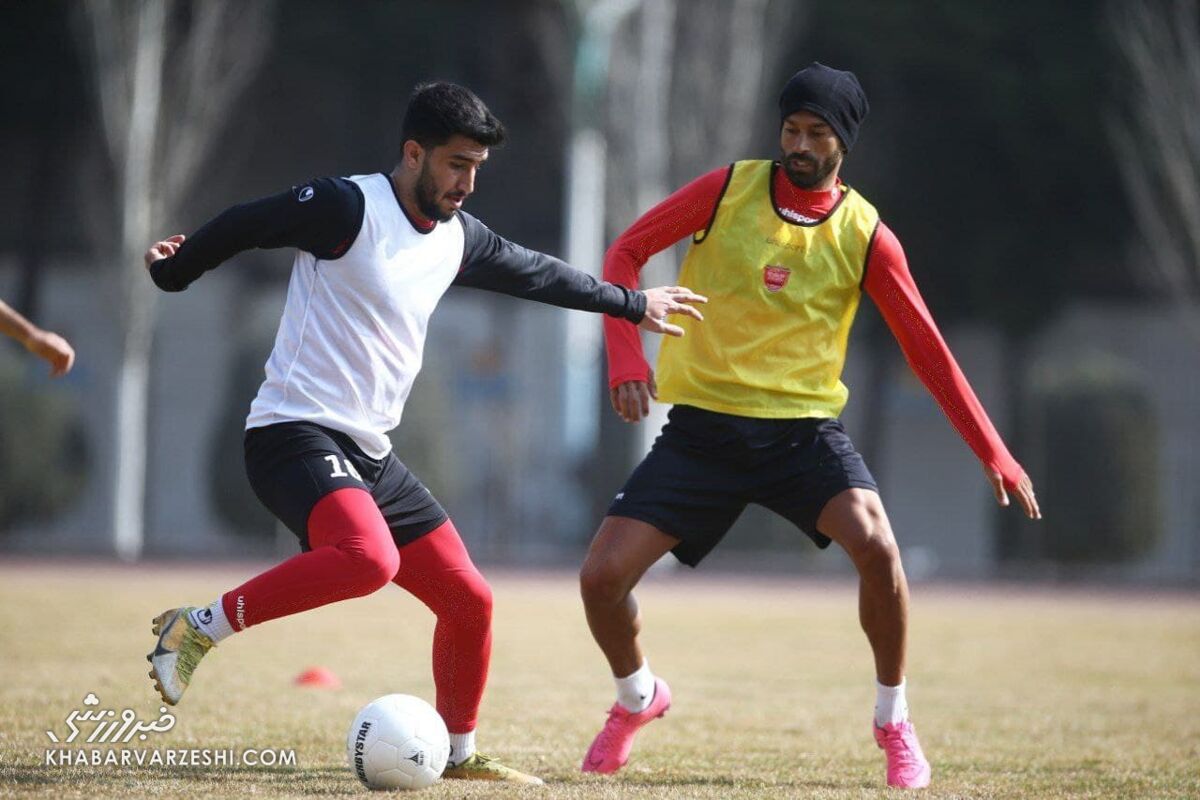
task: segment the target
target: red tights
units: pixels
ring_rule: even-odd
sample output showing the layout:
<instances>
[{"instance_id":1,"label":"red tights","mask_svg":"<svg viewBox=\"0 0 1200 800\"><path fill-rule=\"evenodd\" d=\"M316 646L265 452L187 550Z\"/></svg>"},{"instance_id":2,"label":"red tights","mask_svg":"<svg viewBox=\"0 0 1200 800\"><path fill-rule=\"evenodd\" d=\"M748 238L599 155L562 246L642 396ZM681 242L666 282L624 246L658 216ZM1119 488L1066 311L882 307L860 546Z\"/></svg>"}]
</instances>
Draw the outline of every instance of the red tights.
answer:
<instances>
[{"instance_id":1,"label":"red tights","mask_svg":"<svg viewBox=\"0 0 1200 800\"><path fill-rule=\"evenodd\" d=\"M448 520L432 532L397 550L385 521L367 490L348 488L327 494L313 508L307 525L311 550L295 556L226 593L222 598L223 608L235 630L339 601L371 594L392 581L422 601L437 617L433 645L433 671L437 694L437 708L452 734L473 731L490 661L492 598L490 587L473 564L453 524Z\"/></svg>"}]
</instances>

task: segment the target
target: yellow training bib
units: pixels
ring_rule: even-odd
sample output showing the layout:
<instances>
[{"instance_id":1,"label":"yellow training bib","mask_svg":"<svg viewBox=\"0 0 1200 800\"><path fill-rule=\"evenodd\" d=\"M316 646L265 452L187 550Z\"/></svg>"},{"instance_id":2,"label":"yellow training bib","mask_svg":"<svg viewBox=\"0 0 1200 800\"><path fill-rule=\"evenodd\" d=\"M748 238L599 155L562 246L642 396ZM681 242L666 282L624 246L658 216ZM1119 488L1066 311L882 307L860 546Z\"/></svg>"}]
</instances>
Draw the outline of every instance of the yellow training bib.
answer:
<instances>
[{"instance_id":1,"label":"yellow training bib","mask_svg":"<svg viewBox=\"0 0 1200 800\"><path fill-rule=\"evenodd\" d=\"M684 338L664 337L656 369L661 402L691 405L718 412L758 418L835 417L841 413L849 394L841 379L850 328L858 306L866 261L879 217L874 207L848 186L830 215L815 224L790 221L775 206L772 188L776 164L767 160L736 162L709 229L695 237L684 260L678 283L709 297L702 323L681 316Z\"/></svg>"}]
</instances>

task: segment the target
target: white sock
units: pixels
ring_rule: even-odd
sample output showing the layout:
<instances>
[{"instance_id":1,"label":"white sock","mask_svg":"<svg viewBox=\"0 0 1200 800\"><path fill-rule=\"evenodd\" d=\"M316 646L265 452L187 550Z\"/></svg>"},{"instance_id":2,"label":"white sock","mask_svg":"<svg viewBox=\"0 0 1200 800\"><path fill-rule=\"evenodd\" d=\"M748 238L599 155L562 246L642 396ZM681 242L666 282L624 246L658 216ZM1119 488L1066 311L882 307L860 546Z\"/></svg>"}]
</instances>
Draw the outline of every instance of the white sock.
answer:
<instances>
[{"instance_id":1,"label":"white sock","mask_svg":"<svg viewBox=\"0 0 1200 800\"><path fill-rule=\"evenodd\" d=\"M906 681L902 679L901 683L897 686L892 687L886 686L876 681L877 695L875 710L875 721L877 725L882 726L904 722L908 720L908 707L905 694Z\"/></svg>"},{"instance_id":2,"label":"white sock","mask_svg":"<svg viewBox=\"0 0 1200 800\"><path fill-rule=\"evenodd\" d=\"M652 701L655 689L655 678L648 665L648 661L644 661L639 669L630 675L622 678L615 678L617 693L617 702L628 711L635 713L643 711Z\"/></svg>"},{"instance_id":3,"label":"white sock","mask_svg":"<svg viewBox=\"0 0 1200 800\"><path fill-rule=\"evenodd\" d=\"M476 752L475 741L475 732L473 731L459 734L449 733L450 747L450 755L447 763L451 766L456 766L467 760Z\"/></svg>"},{"instance_id":4,"label":"white sock","mask_svg":"<svg viewBox=\"0 0 1200 800\"><path fill-rule=\"evenodd\" d=\"M189 618L194 627L207 636L216 644L229 637L235 632L225 614L221 598L219 598L208 606L195 608L189 614Z\"/></svg>"}]
</instances>

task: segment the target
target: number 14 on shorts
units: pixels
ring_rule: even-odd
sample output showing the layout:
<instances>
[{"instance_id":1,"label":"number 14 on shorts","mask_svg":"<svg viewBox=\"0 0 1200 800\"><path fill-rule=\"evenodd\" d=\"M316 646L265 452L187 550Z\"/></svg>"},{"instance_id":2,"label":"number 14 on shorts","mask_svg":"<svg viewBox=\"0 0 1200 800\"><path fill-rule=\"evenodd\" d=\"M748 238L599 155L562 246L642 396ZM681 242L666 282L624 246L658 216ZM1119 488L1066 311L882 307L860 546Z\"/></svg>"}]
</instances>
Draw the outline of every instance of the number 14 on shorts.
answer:
<instances>
[{"instance_id":1,"label":"number 14 on shorts","mask_svg":"<svg viewBox=\"0 0 1200 800\"><path fill-rule=\"evenodd\" d=\"M337 478L352 477L361 482L363 481L353 464L347 459L332 454L323 457L331 466L331 477ZM341 469L344 462L345 470Z\"/></svg>"}]
</instances>

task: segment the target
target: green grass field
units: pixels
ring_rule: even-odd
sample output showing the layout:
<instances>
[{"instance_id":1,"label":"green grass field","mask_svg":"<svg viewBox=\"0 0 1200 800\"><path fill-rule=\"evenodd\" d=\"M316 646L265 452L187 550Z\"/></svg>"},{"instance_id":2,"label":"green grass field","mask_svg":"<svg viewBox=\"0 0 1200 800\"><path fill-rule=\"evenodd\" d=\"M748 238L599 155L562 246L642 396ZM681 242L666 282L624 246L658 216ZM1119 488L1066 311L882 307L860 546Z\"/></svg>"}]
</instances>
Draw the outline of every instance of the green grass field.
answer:
<instances>
[{"instance_id":1,"label":"green grass field","mask_svg":"<svg viewBox=\"0 0 1200 800\"><path fill-rule=\"evenodd\" d=\"M628 767L613 779L580 775L577 764L612 700L611 682L586 630L572 575L491 574L496 596L495 652L478 736L481 749L545 777L546 788L439 782L424 797L655 798L840 798L886 796L882 758L869 733L873 688L868 648L857 626L855 592L849 583L666 575L650 580L640 593L652 666L673 684L675 708L643 732ZM97 797L318 797L366 795L345 764L344 735L357 709L375 696L398 691L433 699L428 654L433 622L426 610L398 588L263 626L229 640L204 661L171 729L133 748L295 748L295 768L66 767L43 764L49 729L65 737L67 716L91 691L106 709L133 708L141 721L158 717L159 704L146 675L152 615L178 603L207 601L249 574L252 568L127 567L11 562L0 565L0 796ZM935 777L926 797L1015 798L1200 798L1200 597L920 586L914 590L909 697ZM337 692L295 688L290 682L304 667L331 667L345 683Z\"/></svg>"}]
</instances>

